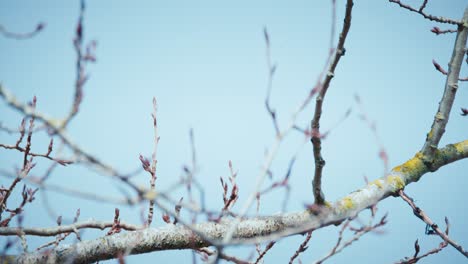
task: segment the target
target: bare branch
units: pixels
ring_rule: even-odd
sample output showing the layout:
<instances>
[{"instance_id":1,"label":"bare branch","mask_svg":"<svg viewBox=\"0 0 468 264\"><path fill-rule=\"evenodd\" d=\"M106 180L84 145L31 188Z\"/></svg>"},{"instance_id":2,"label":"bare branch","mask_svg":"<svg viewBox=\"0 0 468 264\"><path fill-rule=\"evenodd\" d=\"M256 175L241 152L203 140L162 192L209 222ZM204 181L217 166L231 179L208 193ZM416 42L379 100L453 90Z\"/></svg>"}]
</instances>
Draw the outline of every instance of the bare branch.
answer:
<instances>
[{"instance_id":1,"label":"bare branch","mask_svg":"<svg viewBox=\"0 0 468 264\"><path fill-rule=\"evenodd\" d=\"M313 187L313 192L316 204L322 205L326 201L322 190L321 183L323 168L325 165L325 161L322 156L321 151L320 122L320 120L322 113L323 102L336 68L340 59L345 53L344 44L351 25L351 16L353 4L353 0L348 0L347 3L343 27L339 39L333 58L330 64L324 81L320 88L318 96L316 98L316 102L314 116L311 122L312 139L311 139L313 147L315 166L314 178L312 183Z\"/></svg>"},{"instance_id":2,"label":"bare branch","mask_svg":"<svg viewBox=\"0 0 468 264\"><path fill-rule=\"evenodd\" d=\"M468 251L464 250L463 247L453 240L448 236L448 230L447 233L443 232L438 226L438 225L434 223L424 211L415 205L414 200L408 196L402 191L404 190L400 190L399 193L400 197L406 202L408 203L413 210L413 213L424 222L438 235L446 242L453 246L453 247L466 257L468 258ZM448 220L446 219L447 227L448 225Z\"/></svg>"},{"instance_id":3,"label":"bare branch","mask_svg":"<svg viewBox=\"0 0 468 264\"><path fill-rule=\"evenodd\" d=\"M41 22L37 24L35 29L33 31L25 33L17 33L9 31L2 25L0 25L0 35L1 33L4 37L9 38L21 40L22 39L27 39L31 38L35 36L45 28L46 24Z\"/></svg>"},{"instance_id":4,"label":"bare branch","mask_svg":"<svg viewBox=\"0 0 468 264\"><path fill-rule=\"evenodd\" d=\"M209 260L207 256L210 256L215 255L221 259L237 264L252 264L252 263L241 259L234 256L228 255L222 252L216 251L212 251L207 248L199 248L201 249L197 249L197 252L204 254L204 257L201 258L205 261Z\"/></svg>"},{"instance_id":5,"label":"bare branch","mask_svg":"<svg viewBox=\"0 0 468 264\"><path fill-rule=\"evenodd\" d=\"M273 247L276 242L274 241L270 242L269 242L265 248L259 255L254 263L255 264L261 263L260 262L269 250Z\"/></svg>"},{"instance_id":6,"label":"bare branch","mask_svg":"<svg viewBox=\"0 0 468 264\"><path fill-rule=\"evenodd\" d=\"M457 90L458 90L458 82L461 66L466 50L465 51L468 34L468 27L460 24L449 66L444 92L441 100L439 103L439 107L434 119L431 129L427 135L425 143L421 151L424 156L425 162L429 164L432 160L441 138L445 131L445 128L448 122L450 114ZM462 20L464 23L468 23L468 6L465 10L464 15Z\"/></svg>"},{"instance_id":7,"label":"bare branch","mask_svg":"<svg viewBox=\"0 0 468 264\"><path fill-rule=\"evenodd\" d=\"M420 250L418 240L416 240L415 243L415 254L411 257L406 257L402 260L394 264L411 264L416 263L420 260L430 255L439 253L440 251L446 247L447 247L448 243L444 242L441 242L438 247L431 250L430 250L424 254L418 256L418 254Z\"/></svg>"},{"instance_id":8,"label":"bare branch","mask_svg":"<svg viewBox=\"0 0 468 264\"><path fill-rule=\"evenodd\" d=\"M353 243L358 240L364 235L370 232L375 231L379 228L383 226L387 223L386 219L387 215L386 214L382 217L380 221L372 225L372 221L374 220L375 216L373 213L371 220L371 224L367 225L355 230L355 233L353 237L343 243L342 244L344 230L348 229L353 230L349 225L352 221L351 219L345 222L342 228L339 233L339 236L337 242L330 252L324 257L316 262L316 264L320 264L331 257L339 253L347 247L348 247Z\"/></svg>"},{"instance_id":9,"label":"bare branch","mask_svg":"<svg viewBox=\"0 0 468 264\"><path fill-rule=\"evenodd\" d=\"M432 62L437 71L441 72L444 75L448 75L448 72L444 69L443 68L443 67L434 60ZM468 77L464 77L466 78L458 78L459 81L468 81Z\"/></svg>"},{"instance_id":10,"label":"bare branch","mask_svg":"<svg viewBox=\"0 0 468 264\"><path fill-rule=\"evenodd\" d=\"M42 122L51 130L53 135L57 135L63 142L66 145L73 150L75 154L82 158L91 165L95 166L99 170L106 175L117 178L122 182L127 185L140 194L144 192L139 187L131 182L126 175L119 172L110 165L103 162L98 158L86 151L73 141L62 127L60 123L57 123L55 119L45 114L35 110L31 106L20 103L13 94L0 84L0 95L6 102L10 106L26 116L34 117L37 120Z\"/></svg>"},{"instance_id":11,"label":"bare branch","mask_svg":"<svg viewBox=\"0 0 468 264\"><path fill-rule=\"evenodd\" d=\"M389 2L395 3L399 5L401 7L410 11L417 13L421 15L426 19L433 21L435 21L441 23L446 23L456 25L461 25L464 23L459 21L458 21L438 16L434 16L426 13L423 10L426 5L427 1L425 0L421 7L418 9L413 8L409 5L403 3L399 0L389 0Z\"/></svg>"},{"instance_id":12,"label":"bare branch","mask_svg":"<svg viewBox=\"0 0 468 264\"><path fill-rule=\"evenodd\" d=\"M52 150L52 145L49 145L49 149L48 149L47 153L43 154L31 152L28 152L28 156L37 157L41 157L54 161L63 166L65 166L73 163L73 161L59 158L55 158L51 156L50 155L50 154ZM9 145L0 143L0 148L15 150L17 150L20 152L26 152L26 149L17 145Z\"/></svg>"},{"instance_id":13,"label":"bare branch","mask_svg":"<svg viewBox=\"0 0 468 264\"><path fill-rule=\"evenodd\" d=\"M157 162L157 150L159 139L160 139L158 131L157 120L157 103L156 98L153 98L153 111L152 115L154 131L154 147L152 157L152 161L151 163L140 154L140 160L142 163L143 169L149 173L151 177L150 182L150 192L155 193L155 182L157 178L156 172ZM153 219L154 207L154 199L149 199L149 208L147 222L147 226L150 226Z\"/></svg>"},{"instance_id":14,"label":"bare branch","mask_svg":"<svg viewBox=\"0 0 468 264\"><path fill-rule=\"evenodd\" d=\"M437 35L451 33L455 33L458 31L453 29L442 30L438 27L434 27L431 29L431 33L432 32Z\"/></svg>"},{"instance_id":15,"label":"bare branch","mask_svg":"<svg viewBox=\"0 0 468 264\"><path fill-rule=\"evenodd\" d=\"M308 248L308 246L307 245L310 240L312 236L312 231L307 232L307 235L303 242L296 251L294 255L290 258L289 264L292 264L294 260L298 257L300 253L305 252Z\"/></svg>"},{"instance_id":16,"label":"bare branch","mask_svg":"<svg viewBox=\"0 0 468 264\"><path fill-rule=\"evenodd\" d=\"M178 219L182 225L176 226L170 224L160 228L152 228L114 235L89 241L77 243L72 247L61 246L49 253L49 257L56 260L65 259L72 254L78 262L82 257L87 257L87 261L94 261L115 258L115 252L124 250L126 244L138 242L132 249L131 254L171 249L198 248L213 245L220 245L255 244L268 241L276 240L283 237L306 232L340 222L350 217L354 217L359 212L372 206L381 200L396 193L406 185L416 181L429 170L419 155L417 155L405 163L394 168L387 176L378 179L330 205L317 214L307 210L300 212L291 213L266 217L250 218L245 218L237 223L238 218L231 220L224 220L218 223L209 222L190 225ZM468 157L468 140L438 149L433 167L438 168L455 161ZM32 253L20 257L19 261L37 261L45 256L41 253ZM236 228L232 234L233 239L228 243L222 242L229 233L234 223L236 223ZM16 229L0 228L0 234L8 232L12 235L21 230ZM163 205L158 204L164 211L169 212ZM113 223L106 223L109 228ZM23 231L31 232L30 228ZM93 257L88 253L93 252Z\"/></svg>"},{"instance_id":17,"label":"bare branch","mask_svg":"<svg viewBox=\"0 0 468 264\"><path fill-rule=\"evenodd\" d=\"M109 222L103 221L90 220L86 221L68 225L63 225L55 227L44 228L36 227L38 228L30 227L32 228L26 227L22 228L12 227L4 227L0 228L0 236L12 236L16 235L20 232L25 232L23 233L27 235L40 236L53 236L66 233L73 232L76 230L87 228L90 229L98 229L103 230L106 228L111 228L115 224L114 221ZM139 230L143 228L142 226L138 226L124 222L120 222L120 227L125 230L132 231Z\"/></svg>"},{"instance_id":18,"label":"bare branch","mask_svg":"<svg viewBox=\"0 0 468 264\"><path fill-rule=\"evenodd\" d=\"M70 111L61 124L61 128L64 129L76 115L78 113L81 103L83 99L83 89L84 85L88 79L88 77L85 73L85 65L89 62L95 62L96 58L94 54L94 51L96 47L96 41L91 41L91 43L87 45L86 50L83 48L84 28L83 19L84 21L85 6L86 8L85 0L80 0L80 8L78 20L77 25L75 31L75 37L73 41L75 51L76 55L76 69L75 90L73 102Z\"/></svg>"},{"instance_id":19,"label":"bare branch","mask_svg":"<svg viewBox=\"0 0 468 264\"><path fill-rule=\"evenodd\" d=\"M275 129L276 134L277 136L280 132L275 110L271 108L270 101L271 94L273 82L273 78L276 71L277 66L276 64L272 64L271 59L271 55L270 38L266 26L264 29L264 35L266 46L266 56L268 71L268 78L267 93L265 101L265 107L271 118Z\"/></svg>"}]
</instances>

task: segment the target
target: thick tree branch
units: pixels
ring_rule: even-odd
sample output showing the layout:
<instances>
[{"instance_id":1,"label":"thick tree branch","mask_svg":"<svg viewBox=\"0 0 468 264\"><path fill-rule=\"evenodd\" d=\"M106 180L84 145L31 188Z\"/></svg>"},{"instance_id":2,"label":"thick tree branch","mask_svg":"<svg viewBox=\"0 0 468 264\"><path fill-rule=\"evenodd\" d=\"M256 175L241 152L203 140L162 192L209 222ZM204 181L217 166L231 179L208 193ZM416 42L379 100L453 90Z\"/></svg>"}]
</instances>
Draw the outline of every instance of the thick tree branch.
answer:
<instances>
[{"instance_id":1,"label":"thick tree branch","mask_svg":"<svg viewBox=\"0 0 468 264\"><path fill-rule=\"evenodd\" d=\"M445 128L448 122L450 114L458 87L458 83L462 61L465 55L468 32L468 6L465 10L464 15L462 20L463 24L459 25L458 31L451 59L449 65L447 77L445 85L445 89L432 125L431 129L427 135L425 143L421 151L424 156L424 160L430 165L441 138L445 131Z\"/></svg>"},{"instance_id":2,"label":"thick tree branch","mask_svg":"<svg viewBox=\"0 0 468 264\"><path fill-rule=\"evenodd\" d=\"M356 215L363 210L390 196L398 195L398 191L402 189L408 184L418 181L430 169L422 159L423 155L418 152L414 157L401 165L394 168L389 174L374 181L348 195L332 204L327 203L319 212L309 210L273 216L247 219L240 221L233 235L233 239L226 245L243 244L250 244L274 240L279 238L312 230L340 222ZM131 244L132 249L130 254L136 254L161 250L198 248L209 246L208 242L197 235L189 228L182 226L169 224L163 227L147 229L104 237L89 241L80 242L72 246L68 245L62 245L47 253L38 252L20 255L16 262L20 263L51 263L71 260L75 263L90 262L115 258L119 252L125 252ZM450 144L436 151L431 168L438 168L458 160L468 158L468 140L454 144ZM216 241L221 241L228 232L234 220L223 220L219 223L209 222L193 225L194 230L203 230L206 237Z\"/></svg>"}]
</instances>

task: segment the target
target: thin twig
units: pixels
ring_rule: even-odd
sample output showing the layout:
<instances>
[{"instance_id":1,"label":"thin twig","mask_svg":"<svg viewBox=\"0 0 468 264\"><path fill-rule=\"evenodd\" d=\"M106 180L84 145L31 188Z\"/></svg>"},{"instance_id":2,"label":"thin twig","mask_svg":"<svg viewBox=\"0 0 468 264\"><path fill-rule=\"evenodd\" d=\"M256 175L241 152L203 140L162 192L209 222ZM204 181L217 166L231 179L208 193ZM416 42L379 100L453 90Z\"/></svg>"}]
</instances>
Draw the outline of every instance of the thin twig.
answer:
<instances>
[{"instance_id":1,"label":"thin twig","mask_svg":"<svg viewBox=\"0 0 468 264\"><path fill-rule=\"evenodd\" d=\"M455 33L459 31L457 30L452 29L442 30L438 27L434 27L431 29L431 33L432 32L437 35L451 33Z\"/></svg>"},{"instance_id":2,"label":"thin twig","mask_svg":"<svg viewBox=\"0 0 468 264\"><path fill-rule=\"evenodd\" d=\"M269 250L273 247L276 242L274 241L270 241L272 242L269 242L263 251L259 253L259 255L254 263L254 264L258 264L263 258Z\"/></svg>"},{"instance_id":3,"label":"thin twig","mask_svg":"<svg viewBox=\"0 0 468 264\"><path fill-rule=\"evenodd\" d=\"M0 96L4 99L7 104L21 113L26 116L33 117L37 120L42 122L50 129L52 134L58 136L63 142L67 146L79 157L83 159L87 163L94 166L102 173L116 178L134 190L140 195L144 194L145 191L129 180L128 176L119 172L110 165L103 162L95 156L89 153L73 141L59 123L56 122L55 119L34 109L30 106L19 102L15 96L8 90L0 84Z\"/></svg>"},{"instance_id":4,"label":"thin twig","mask_svg":"<svg viewBox=\"0 0 468 264\"><path fill-rule=\"evenodd\" d=\"M331 257L339 253L343 250L348 247L353 243L358 240L364 235L372 231L375 231L387 223L386 217L387 219L387 213L376 224L372 224L376 214L373 214L370 221L369 225L366 225L358 229L351 228L349 225L352 222L349 220L344 223L339 233L339 236L337 242L330 252L324 257L316 262L316 264L320 264ZM346 229L349 229L355 232L354 236L348 240L343 243L342 244L343 234Z\"/></svg>"},{"instance_id":5,"label":"thin twig","mask_svg":"<svg viewBox=\"0 0 468 264\"><path fill-rule=\"evenodd\" d=\"M7 38L18 39L18 40L27 39L31 38L35 36L44 29L45 25L46 24L41 22L37 24L35 29L33 31L25 33L20 33L12 32L8 30L2 25L0 25L0 34Z\"/></svg>"},{"instance_id":6,"label":"thin twig","mask_svg":"<svg viewBox=\"0 0 468 264\"><path fill-rule=\"evenodd\" d=\"M195 250L198 251L196 252L203 254L204 254L202 258L206 263L208 259L207 255L208 256L212 256L214 255L219 258L237 264L253 264L250 262L246 261L234 256L228 255L222 252L217 251L213 251L207 248L200 248Z\"/></svg>"},{"instance_id":7,"label":"thin twig","mask_svg":"<svg viewBox=\"0 0 468 264\"><path fill-rule=\"evenodd\" d=\"M109 228L114 225L114 221L105 221L90 220L86 221L68 225L60 225L62 226L44 228L40 227L26 227L22 228L16 227L0 227L0 235L5 236L11 236L16 235L21 232L23 232L27 235L42 236L55 236L61 234L72 232L76 230L87 228L88 229L97 229L104 230L105 228ZM144 227L122 222L120 222L120 227L125 230L133 231L138 230Z\"/></svg>"},{"instance_id":8,"label":"thin twig","mask_svg":"<svg viewBox=\"0 0 468 264\"><path fill-rule=\"evenodd\" d=\"M55 158L51 156L49 150L46 154L42 154L30 152L29 151L28 156L37 157L41 157L54 161L59 164L65 166L73 163L73 161L71 160L62 159L58 158ZM16 145L9 145L0 143L0 148L15 150L17 150L20 152L26 152L26 149L20 146Z\"/></svg>"},{"instance_id":9,"label":"thin twig","mask_svg":"<svg viewBox=\"0 0 468 264\"><path fill-rule=\"evenodd\" d=\"M312 236L312 231L307 232L307 235L303 242L296 251L294 255L290 258L289 264L292 264L294 260L298 257L300 253L305 252L308 248L307 244L308 244Z\"/></svg>"},{"instance_id":10,"label":"thin twig","mask_svg":"<svg viewBox=\"0 0 468 264\"><path fill-rule=\"evenodd\" d=\"M423 10L425 6L425 2L419 9L414 8L409 5L405 4L398 0L389 0L389 2L395 3L399 5L401 7L408 10L419 14L423 16L424 18L441 23L446 23L456 25L461 25L464 23L459 21L458 21L438 16L434 16L426 13ZM428 1L423 1L426 2Z\"/></svg>"},{"instance_id":11,"label":"thin twig","mask_svg":"<svg viewBox=\"0 0 468 264\"><path fill-rule=\"evenodd\" d=\"M389 159L386 148L385 147L381 139L377 130L376 122L368 117L361 99L359 95L355 94L355 100L358 105L360 109L360 117L367 125L370 129L375 138L378 145L379 151L379 157L382 161L384 166L384 175L388 173L389 163Z\"/></svg>"},{"instance_id":12,"label":"thin twig","mask_svg":"<svg viewBox=\"0 0 468 264\"><path fill-rule=\"evenodd\" d=\"M437 71L441 72L444 75L448 75L448 72L438 63L434 60L432 60L432 62ZM464 77L466 78L460 78L457 80L462 81L468 81L468 77Z\"/></svg>"},{"instance_id":13,"label":"thin twig","mask_svg":"<svg viewBox=\"0 0 468 264\"><path fill-rule=\"evenodd\" d=\"M156 172L157 162L157 150L159 139L160 139L158 131L157 120L157 103L156 98L153 98L153 111L152 115L154 131L154 145L151 164L147 159L140 155L140 160L142 163L143 169L149 173L151 177L150 180L150 192L155 193L155 182L157 178ZM153 219L154 209L154 199L149 199L149 205L147 222L147 226L150 226Z\"/></svg>"},{"instance_id":14,"label":"thin twig","mask_svg":"<svg viewBox=\"0 0 468 264\"><path fill-rule=\"evenodd\" d=\"M86 63L91 62L95 62L96 58L94 54L94 51L96 47L96 42L94 41L87 45L86 50L83 48L84 28L84 18L86 3L85 5L85 0L80 0L80 8L78 20L77 25L75 31L75 37L73 43L76 55L76 61L75 65L76 69L75 90L73 102L70 111L61 124L61 128L64 129L77 114L79 110L81 103L83 99L83 88L85 84L89 77L85 74L85 67Z\"/></svg>"},{"instance_id":15,"label":"thin twig","mask_svg":"<svg viewBox=\"0 0 468 264\"><path fill-rule=\"evenodd\" d=\"M414 214L425 223L438 235L446 242L453 246L453 247L466 257L468 258L468 251L464 250L463 247L453 240L434 223L424 211L415 205L414 200L405 194L403 190L399 190L399 194L402 199L409 204L412 209ZM448 220L445 221L448 222Z\"/></svg>"},{"instance_id":16,"label":"thin twig","mask_svg":"<svg viewBox=\"0 0 468 264\"><path fill-rule=\"evenodd\" d=\"M26 145L23 152L24 153L23 158L23 165L21 170L17 173L17 177L15 178L6 192L2 195L0 203L0 221L2 218L2 214L5 209L7 209L7 201L11 194L13 190L20 181L28 175L31 170L35 165L33 162L33 156L29 160L28 157L30 151L35 118L31 117L29 121L29 130L26 139ZM24 137L25 129L24 130L25 124L25 119L23 119L20 128L21 132L20 137L17 142L15 146L19 147L19 145L22 141ZM33 112L35 111L36 107L37 99L35 95L30 103L30 106Z\"/></svg>"},{"instance_id":17,"label":"thin twig","mask_svg":"<svg viewBox=\"0 0 468 264\"><path fill-rule=\"evenodd\" d=\"M446 248L448 244L447 242L441 242L438 247L434 248L435 249L430 250L424 254L418 256L420 250L420 246L419 245L418 240L416 240L414 245L415 249L415 253L414 254L412 257L406 257L402 260L394 264L412 264L416 263L420 260L430 255L439 253L442 249Z\"/></svg>"},{"instance_id":18,"label":"thin twig","mask_svg":"<svg viewBox=\"0 0 468 264\"><path fill-rule=\"evenodd\" d=\"M268 70L268 79L267 92L265 102L265 107L271 118L275 129L276 135L280 135L280 131L276 115L276 111L275 110L271 108L270 101L271 94L274 74L275 74L277 66L271 62L271 49L270 38L266 26L264 29L264 35L266 46L266 58Z\"/></svg>"}]
</instances>

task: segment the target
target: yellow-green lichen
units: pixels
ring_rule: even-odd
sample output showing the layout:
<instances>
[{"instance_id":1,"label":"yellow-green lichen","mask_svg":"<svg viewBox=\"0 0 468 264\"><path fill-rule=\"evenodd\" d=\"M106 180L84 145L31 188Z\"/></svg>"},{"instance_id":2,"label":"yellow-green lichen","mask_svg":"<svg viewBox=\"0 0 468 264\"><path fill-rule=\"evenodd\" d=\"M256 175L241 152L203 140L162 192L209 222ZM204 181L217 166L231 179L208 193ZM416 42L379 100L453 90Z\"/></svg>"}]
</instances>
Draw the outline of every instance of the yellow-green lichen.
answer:
<instances>
[{"instance_id":1,"label":"yellow-green lichen","mask_svg":"<svg viewBox=\"0 0 468 264\"><path fill-rule=\"evenodd\" d=\"M354 208L354 206L355 206L353 201L352 198L348 197L344 197L342 201L342 205L343 209L347 209L346 210Z\"/></svg>"},{"instance_id":2,"label":"yellow-green lichen","mask_svg":"<svg viewBox=\"0 0 468 264\"><path fill-rule=\"evenodd\" d=\"M396 190L399 190L404 188L405 187L405 183L401 177L396 175L389 175L386 180L387 180L388 184L394 186Z\"/></svg>"},{"instance_id":3,"label":"yellow-green lichen","mask_svg":"<svg viewBox=\"0 0 468 264\"><path fill-rule=\"evenodd\" d=\"M412 173L416 172L422 168L424 168L424 164L422 158L423 158L423 154L419 152L414 156L414 157L407 161L405 163L394 168L393 171L397 172L408 173Z\"/></svg>"},{"instance_id":4,"label":"yellow-green lichen","mask_svg":"<svg viewBox=\"0 0 468 264\"><path fill-rule=\"evenodd\" d=\"M428 134L427 133L427 138L430 139L431 139L433 135L433 131L432 128Z\"/></svg>"},{"instance_id":5,"label":"yellow-green lichen","mask_svg":"<svg viewBox=\"0 0 468 264\"><path fill-rule=\"evenodd\" d=\"M462 141L464 142L460 142L456 144L454 144L454 145L458 153L460 153L460 154L465 152L465 149L468 145L468 141Z\"/></svg>"},{"instance_id":6,"label":"yellow-green lichen","mask_svg":"<svg viewBox=\"0 0 468 264\"><path fill-rule=\"evenodd\" d=\"M327 208L332 208L332 203L328 202L330 201L325 201L324 204Z\"/></svg>"},{"instance_id":7,"label":"yellow-green lichen","mask_svg":"<svg viewBox=\"0 0 468 264\"><path fill-rule=\"evenodd\" d=\"M381 182L378 178L377 180L373 181L371 184L375 185L380 189L384 188L383 187L382 183Z\"/></svg>"}]
</instances>

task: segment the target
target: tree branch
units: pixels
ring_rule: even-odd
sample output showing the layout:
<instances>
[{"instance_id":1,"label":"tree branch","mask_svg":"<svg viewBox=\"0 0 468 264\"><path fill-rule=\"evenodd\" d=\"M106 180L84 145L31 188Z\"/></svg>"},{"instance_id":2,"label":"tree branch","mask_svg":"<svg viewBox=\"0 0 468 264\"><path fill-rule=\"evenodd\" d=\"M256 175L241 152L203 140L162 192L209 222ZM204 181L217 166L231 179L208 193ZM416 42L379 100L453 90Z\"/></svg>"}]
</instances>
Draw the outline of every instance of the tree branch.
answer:
<instances>
[{"instance_id":1,"label":"tree branch","mask_svg":"<svg viewBox=\"0 0 468 264\"><path fill-rule=\"evenodd\" d=\"M33 31L25 33L18 33L7 30L7 28L2 25L0 25L0 34L4 36L6 38L19 39L17 40L27 39L31 38L35 36L41 31L44 29L45 25L46 24L41 22L37 24L35 29Z\"/></svg>"},{"instance_id":2,"label":"tree branch","mask_svg":"<svg viewBox=\"0 0 468 264\"><path fill-rule=\"evenodd\" d=\"M413 158L394 168L387 176L382 177L351 193L333 204L329 204L317 213L309 210L266 217L261 217L246 219L239 222L233 235L234 239L224 245L252 244L275 240L281 237L302 233L340 222L356 215L363 210L390 196L395 195L408 184L418 181L424 174L430 171L427 165L423 162L421 153L417 153ZM169 224L163 227L146 229L80 242L72 246L68 245L62 245L53 250L46 253L38 252L20 255L17 260L20 263L52 263L56 261L64 261L73 259L74 262L90 262L114 258L120 252L125 252L129 245L133 245L130 254L136 254L162 250L179 249L189 249L210 246L209 242L197 235L192 230L203 230L204 236L214 241L222 241L223 237L227 235L230 228L237 219L231 220L222 220L218 223L210 222L196 224L188 228L183 226ZM458 160L468 158L468 140L454 144L450 144L443 148L437 150L431 168L438 168Z\"/></svg>"},{"instance_id":3,"label":"tree branch","mask_svg":"<svg viewBox=\"0 0 468 264\"><path fill-rule=\"evenodd\" d=\"M101 221L90 220L86 221L68 225L63 225L54 227L44 228L30 228L26 227L22 228L14 227L4 227L0 228L0 236L15 236L20 233L24 233L25 235L42 236L46 237L51 236L55 236L61 234L73 232L77 230L86 228L89 229L98 229L103 230L112 227L114 223L113 221ZM138 226L130 224L124 222L120 222L120 227L125 230L133 231L138 230L143 228L142 226Z\"/></svg>"},{"instance_id":4,"label":"tree branch","mask_svg":"<svg viewBox=\"0 0 468 264\"><path fill-rule=\"evenodd\" d=\"M458 87L458 83L462 61L465 55L468 32L468 6L465 10L464 15L462 20L463 24L459 25L458 31L451 59L449 65L445 88L441 101L439 103L439 107L434 119L431 129L427 135L425 143L421 151L424 156L424 159L426 163L430 164L436 151L441 138L445 132L445 128L448 122L450 114Z\"/></svg>"},{"instance_id":5,"label":"tree branch","mask_svg":"<svg viewBox=\"0 0 468 264\"><path fill-rule=\"evenodd\" d=\"M43 122L46 126L52 130L53 134L58 136L63 142L66 145L77 155L82 158L91 165L98 169L105 174L118 179L130 187L138 193L141 194L142 190L136 185L129 181L128 177L120 173L110 165L103 162L93 155L87 152L70 138L62 126L62 122L34 109L29 105L19 102L15 96L0 83L0 96L4 99L7 104L21 113L26 116L34 117L37 120Z\"/></svg>"},{"instance_id":6,"label":"tree branch","mask_svg":"<svg viewBox=\"0 0 468 264\"><path fill-rule=\"evenodd\" d=\"M344 44L351 25L351 17L353 4L353 0L348 0L347 3L343 27L339 39L337 47L335 51L334 56L330 64L324 81L316 100L314 115L311 125L312 137L311 139L313 147L315 165L315 169L313 181L313 192L316 204L321 205L326 201L321 187L321 181L323 168L325 165L325 161L321 154L321 146L320 121L322 110L323 102L331 81L334 76L334 72L340 59L345 53Z\"/></svg>"},{"instance_id":7,"label":"tree branch","mask_svg":"<svg viewBox=\"0 0 468 264\"><path fill-rule=\"evenodd\" d=\"M399 193L400 197L406 202L408 203L413 210L414 214L424 222L447 243L451 245L462 254L466 257L468 258L468 251L465 251L462 246L453 240L448 236L448 231L447 233L442 231L438 226L438 225L433 222L425 212L418 207L416 205L413 200L413 199L406 195L406 193L402 190L400 190ZM448 225L448 221L446 217L447 226Z\"/></svg>"},{"instance_id":8,"label":"tree branch","mask_svg":"<svg viewBox=\"0 0 468 264\"><path fill-rule=\"evenodd\" d=\"M433 21L435 21L441 23L446 23L456 25L462 25L463 23L464 22L457 21L450 19L438 16L431 15L424 12L423 10L425 7L427 3L427 1L425 0L419 9L414 8L409 5L403 3L399 0L389 0L389 2L395 3L399 5L401 7L410 11L417 13L421 15L426 19Z\"/></svg>"}]
</instances>

